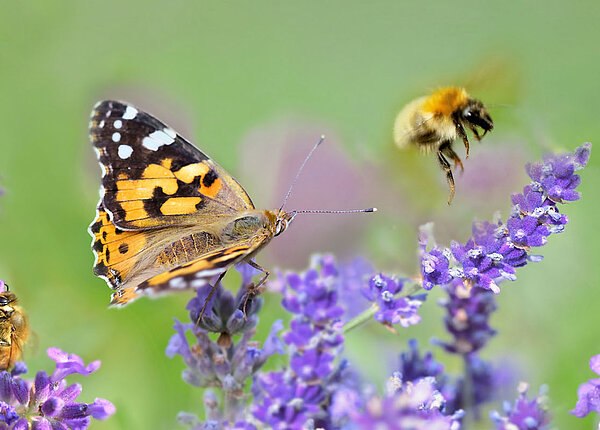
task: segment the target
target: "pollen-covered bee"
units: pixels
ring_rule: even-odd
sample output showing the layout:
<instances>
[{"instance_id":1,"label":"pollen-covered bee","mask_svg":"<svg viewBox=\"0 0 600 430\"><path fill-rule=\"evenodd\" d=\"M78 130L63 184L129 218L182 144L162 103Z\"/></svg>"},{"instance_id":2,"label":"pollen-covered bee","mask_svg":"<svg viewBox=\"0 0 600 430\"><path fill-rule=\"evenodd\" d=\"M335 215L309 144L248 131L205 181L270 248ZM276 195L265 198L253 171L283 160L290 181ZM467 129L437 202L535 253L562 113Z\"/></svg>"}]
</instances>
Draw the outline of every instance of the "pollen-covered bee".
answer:
<instances>
[{"instance_id":1,"label":"pollen-covered bee","mask_svg":"<svg viewBox=\"0 0 600 430\"><path fill-rule=\"evenodd\" d=\"M469 154L469 143L465 129L470 129L478 141L488 132L493 129L493 122L486 108L482 102L469 96L465 89L456 87L449 87L440 89L427 96L416 99L405 106L396 117L394 128L394 141L398 147L404 148L412 144L426 152L435 151L439 162L446 175L450 190L448 205L452 201L455 191L454 179L450 165L446 157L450 158L454 163L454 167L459 166L463 169L462 161L452 148L452 144L459 136L465 144L467 159ZM483 134L479 134L477 127L483 130Z\"/></svg>"},{"instance_id":2,"label":"pollen-covered bee","mask_svg":"<svg viewBox=\"0 0 600 430\"><path fill-rule=\"evenodd\" d=\"M4 284L4 291L0 291L0 371L9 369L21 357L22 348L29 336L29 330L28 319L24 311L18 304L18 300L14 293L9 291L8 285Z\"/></svg>"}]
</instances>

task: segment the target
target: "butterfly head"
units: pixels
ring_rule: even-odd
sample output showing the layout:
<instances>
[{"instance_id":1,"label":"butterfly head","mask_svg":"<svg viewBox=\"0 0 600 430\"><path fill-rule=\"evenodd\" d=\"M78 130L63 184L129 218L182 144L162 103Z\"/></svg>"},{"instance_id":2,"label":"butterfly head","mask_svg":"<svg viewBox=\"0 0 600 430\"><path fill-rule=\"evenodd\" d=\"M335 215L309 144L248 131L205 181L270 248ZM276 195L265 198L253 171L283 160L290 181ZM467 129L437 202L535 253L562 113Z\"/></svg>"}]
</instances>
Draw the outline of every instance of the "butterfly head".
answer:
<instances>
[{"instance_id":1,"label":"butterfly head","mask_svg":"<svg viewBox=\"0 0 600 430\"><path fill-rule=\"evenodd\" d=\"M292 221L296 214L296 212L287 212L283 210L279 210L277 211L266 211L270 226L269 225L269 229L273 237L277 236L284 232Z\"/></svg>"}]
</instances>

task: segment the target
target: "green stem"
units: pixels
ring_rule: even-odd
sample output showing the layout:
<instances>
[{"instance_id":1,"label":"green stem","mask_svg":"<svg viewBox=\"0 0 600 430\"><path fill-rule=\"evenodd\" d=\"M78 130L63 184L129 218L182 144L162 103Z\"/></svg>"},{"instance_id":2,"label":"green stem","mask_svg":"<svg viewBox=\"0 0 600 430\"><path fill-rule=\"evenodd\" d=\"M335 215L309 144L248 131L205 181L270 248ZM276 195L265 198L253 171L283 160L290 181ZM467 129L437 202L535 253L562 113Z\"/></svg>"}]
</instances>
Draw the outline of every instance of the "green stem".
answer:
<instances>
[{"instance_id":1,"label":"green stem","mask_svg":"<svg viewBox=\"0 0 600 430\"><path fill-rule=\"evenodd\" d=\"M351 320L347 322L344 326L344 334L362 325L368 321L372 318L379 308L377 304L374 304L357 316ZM394 298L400 298L410 296L414 294L418 291L422 289L421 285L413 284L409 288L397 294Z\"/></svg>"}]
</instances>

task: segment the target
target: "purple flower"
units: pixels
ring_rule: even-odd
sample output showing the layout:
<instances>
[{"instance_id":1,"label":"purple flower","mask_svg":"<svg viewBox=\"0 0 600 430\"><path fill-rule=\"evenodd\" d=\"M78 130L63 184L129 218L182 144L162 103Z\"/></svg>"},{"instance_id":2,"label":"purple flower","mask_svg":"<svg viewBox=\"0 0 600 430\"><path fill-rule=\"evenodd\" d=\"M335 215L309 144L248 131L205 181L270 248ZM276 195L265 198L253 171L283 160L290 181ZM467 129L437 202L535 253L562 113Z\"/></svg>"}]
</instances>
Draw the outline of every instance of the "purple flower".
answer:
<instances>
[{"instance_id":1,"label":"purple flower","mask_svg":"<svg viewBox=\"0 0 600 430\"><path fill-rule=\"evenodd\" d=\"M50 378L53 382L63 379L68 375L74 373L78 373L84 375L88 375L97 370L100 366L100 362L99 360L92 362L86 366L81 358L74 354L68 354L57 348L49 348L47 351L47 355L56 362L56 369L53 373Z\"/></svg>"},{"instance_id":2,"label":"purple flower","mask_svg":"<svg viewBox=\"0 0 600 430\"><path fill-rule=\"evenodd\" d=\"M430 252L425 252L425 248L421 247L421 275L423 279L423 288L426 290L431 290L436 285L444 285L452 280L449 270L449 256L447 252L437 247L433 248Z\"/></svg>"},{"instance_id":3,"label":"purple flower","mask_svg":"<svg viewBox=\"0 0 600 430\"><path fill-rule=\"evenodd\" d=\"M444 366L438 362L434 360L433 355L429 350L422 357L419 351L418 341L415 339L410 339L408 343L409 350L400 354L400 364L398 370L402 376L402 380L406 382L410 381L414 381L424 377L437 377L443 374Z\"/></svg>"},{"instance_id":4,"label":"purple flower","mask_svg":"<svg viewBox=\"0 0 600 430\"><path fill-rule=\"evenodd\" d=\"M571 414L581 418L586 416L591 412L600 413L600 378L592 379L578 387L578 399L574 410L570 411ZM592 371L599 375L600 375L600 354L592 357L589 361L589 365Z\"/></svg>"},{"instance_id":5,"label":"purple flower","mask_svg":"<svg viewBox=\"0 0 600 430\"><path fill-rule=\"evenodd\" d=\"M500 292L499 283L506 280L516 281L515 268L523 266L529 261L541 261L541 256L528 254L531 248L545 245L549 235L562 232L569 220L566 216L560 213L557 204L580 199L580 193L574 189L580 184L581 178L573 172L583 169L589 160L591 145L586 143L569 154L553 155L545 158L544 162L528 164L526 170L533 182L523 188L523 192L512 196L513 208L505 225L498 220L493 223L479 222L473 224L473 237L464 244L453 242L450 249L435 247L430 251L426 251L427 236L422 232L420 238L421 260L421 273L423 280L423 288L430 289L437 285L448 285L452 280L460 279L468 289L475 287L490 290L496 294Z\"/></svg>"},{"instance_id":6,"label":"purple flower","mask_svg":"<svg viewBox=\"0 0 600 430\"><path fill-rule=\"evenodd\" d=\"M549 156L545 158L543 163L532 163L527 165L526 169L528 174L535 183L549 196L547 197L556 202L571 201L579 200L582 196L575 189L581 182L580 177L574 173L586 166L589 160L591 149L591 143L585 143L572 153Z\"/></svg>"},{"instance_id":7,"label":"purple flower","mask_svg":"<svg viewBox=\"0 0 600 430\"><path fill-rule=\"evenodd\" d=\"M289 273L284 276L285 282L280 285L280 290L283 294L282 305L295 316L290 323L290 330L283 335L290 358L289 367L281 371L255 375L252 389L255 399L252 409L254 417L260 421L274 428L301 428L309 422L316 427L331 428L331 418L326 410L333 394L340 385L340 380L346 366L345 361L335 366L334 359L341 351L343 343L341 316L344 310L338 303L339 290L344 286L343 279L333 257L326 255L313 258L310 268L303 273Z\"/></svg>"},{"instance_id":8,"label":"purple flower","mask_svg":"<svg viewBox=\"0 0 600 430\"><path fill-rule=\"evenodd\" d=\"M413 382L403 381L400 374L396 373L389 380L387 393L385 397L372 396L361 404L350 397L350 402L355 404L355 408L346 408L347 421L343 428L348 430L359 429L383 428L392 430L411 429L455 430L460 428L460 419L463 415L462 410L451 416L444 415L442 411L445 402L442 396L436 388L434 378L422 378Z\"/></svg>"},{"instance_id":9,"label":"purple flower","mask_svg":"<svg viewBox=\"0 0 600 430\"><path fill-rule=\"evenodd\" d=\"M390 328L395 324L399 324L405 328L420 322L421 318L417 313L419 309L426 297L425 295L402 297L397 296L402 292L404 284L408 280L389 277L381 274L372 277L362 289L363 296L368 300L376 303L378 309L375 314L375 319L379 322Z\"/></svg>"},{"instance_id":10,"label":"purple flower","mask_svg":"<svg viewBox=\"0 0 600 430\"><path fill-rule=\"evenodd\" d=\"M446 308L446 314L444 321L447 330L454 338L451 342L435 341L448 352L465 356L479 350L485 346L491 337L497 332L489 326L489 317L497 308L495 297L491 292L483 289L473 288L468 290L460 280L456 280L444 288L448 295L446 299L440 300L440 304Z\"/></svg>"},{"instance_id":11,"label":"purple flower","mask_svg":"<svg viewBox=\"0 0 600 430\"><path fill-rule=\"evenodd\" d=\"M276 334L283 329L282 321L276 321L262 347L252 340L258 320L258 312L262 305L262 298L253 297L251 279L257 272L254 268L235 267L242 275L242 283L235 298L219 284L207 305L203 316L199 321L199 316L212 287L198 289L197 296L191 299L187 306L191 321L185 324L175 320L174 328L176 333L171 337L166 349L166 355L170 358L180 354L187 367L182 372L182 379L190 385L201 387L218 387L224 391L228 400L223 406L223 411L218 410L218 403L205 396L205 407L208 419L205 423L191 417L195 416L181 412L179 419L195 429L206 428L224 429L243 427L235 427L237 420L247 420L244 390L246 381L259 370L270 356L276 353L283 354L283 344ZM214 342L210 337L210 332L219 333L219 338ZM187 333L192 333L196 343L190 344ZM235 342L232 336L240 334L240 338ZM215 405L212 412L208 414L208 408Z\"/></svg>"},{"instance_id":12,"label":"purple flower","mask_svg":"<svg viewBox=\"0 0 600 430\"><path fill-rule=\"evenodd\" d=\"M495 422L497 430L530 429L534 429L541 430L548 429L551 419L547 406L546 388L541 386L539 395L530 400L527 397L528 384L522 383L518 386L519 396L512 406L508 401L503 404L504 417L498 411L491 411L490 418Z\"/></svg>"},{"instance_id":13,"label":"purple flower","mask_svg":"<svg viewBox=\"0 0 600 430\"><path fill-rule=\"evenodd\" d=\"M100 362L96 361L86 366L82 359L74 354L68 354L57 348L48 348L47 355L56 362L56 369L50 376L44 371L38 372L34 380L23 380L20 376L4 371L0 373L0 422L9 425L1 428L21 429L34 428L61 429L86 429L93 419L103 420L115 413L115 406L107 400L98 398L91 404L75 402L82 390L79 384L66 385L65 376L74 373L88 375L98 369ZM19 373L25 369L20 365Z\"/></svg>"},{"instance_id":14,"label":"purple flower","mask_svg":"<svg viewBox=\"0 0 600 430\"><path fill-rule=\"evenodd\" d=\"M263 301L262 297L256 297L257 292L253 288L252 277L260 273L246 262L235 267L242 276L242 282L235 298L231 292L224 289L220 282L216 286L213 291L213 286L207 285L196 289L197 296L191 299L186 307L189 312L190 320L200 328L206 331L220 334L219 344L226 345L230 342L233 335L247 333L253 330L258 322L258 313L262 307ZM209 296L212 291L212 295L208 301Z\"/></svg>"}]
</instances>

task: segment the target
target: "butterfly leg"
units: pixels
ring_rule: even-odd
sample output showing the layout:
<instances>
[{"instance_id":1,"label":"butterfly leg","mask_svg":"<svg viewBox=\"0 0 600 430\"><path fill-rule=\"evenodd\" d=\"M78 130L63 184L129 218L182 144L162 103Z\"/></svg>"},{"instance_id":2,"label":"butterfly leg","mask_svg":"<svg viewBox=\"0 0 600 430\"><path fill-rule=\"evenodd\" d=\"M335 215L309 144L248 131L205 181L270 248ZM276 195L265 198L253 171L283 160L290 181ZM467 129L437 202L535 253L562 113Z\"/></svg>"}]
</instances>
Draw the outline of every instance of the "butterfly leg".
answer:
<instances>
[{"instance_id":1,"label":"butterfly leg","mask_svg":"<svg viewBox=\"0 0 600 430\"><path fill-rule=\"evenodd\" d=\"M198 325L202 318L204 314L208 304L218 285L225 275L227 271L224 271L224 272L220 274L215 283L214 283L210 292L205 300L204 304L199 315L198 319L196 323L196 327L198 327Z\"/></svg>"},{"instance_id":2,"label":"butterfly leg","mask_svg":"<svg viewBox=\"0 0 600 430\"><path fill-rule=\"evenodd\" d=\"M247 286L247 294L244 302L243 309L244 314L246 317L247 302L253 297L261 293L262 292L260 287L265 283L267 279L270 274L270 272L251 260L248 260L247 263L252 267L264 273L264 275L256 285L252 283Z\"/></svg>"}]
</instances>

